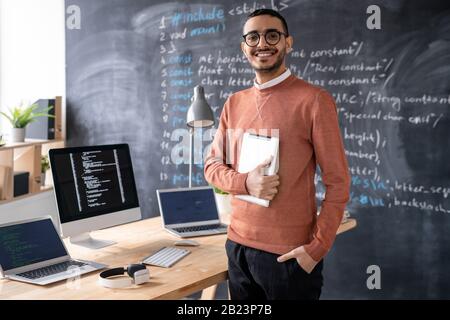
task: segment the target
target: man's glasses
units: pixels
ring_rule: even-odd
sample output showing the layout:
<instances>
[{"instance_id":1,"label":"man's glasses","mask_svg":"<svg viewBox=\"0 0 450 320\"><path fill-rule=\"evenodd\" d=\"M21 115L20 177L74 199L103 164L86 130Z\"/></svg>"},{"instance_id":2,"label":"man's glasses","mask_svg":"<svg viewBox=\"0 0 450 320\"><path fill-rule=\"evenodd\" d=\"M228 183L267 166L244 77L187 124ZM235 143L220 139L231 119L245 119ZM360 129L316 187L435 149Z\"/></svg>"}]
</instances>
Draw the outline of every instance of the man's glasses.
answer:
<instances>
[{"instance_id":1,"label":"man's glasses","mask_svg":"<svg viewBox=\"0 0 450 320\"><path fill-rule=\"evenodd\" d=\"M246 44L250 47L255 47L259 44L260 40L260 35L264 35L265 41L270 45L275 45L280 41L281 37L282 34L283 35L287 38L287 34L284 33L277 30L270 30L265 33L259 33L255 31L247 33L248 34L243 35L244 40Z\"/></svg>"}]
</instances>

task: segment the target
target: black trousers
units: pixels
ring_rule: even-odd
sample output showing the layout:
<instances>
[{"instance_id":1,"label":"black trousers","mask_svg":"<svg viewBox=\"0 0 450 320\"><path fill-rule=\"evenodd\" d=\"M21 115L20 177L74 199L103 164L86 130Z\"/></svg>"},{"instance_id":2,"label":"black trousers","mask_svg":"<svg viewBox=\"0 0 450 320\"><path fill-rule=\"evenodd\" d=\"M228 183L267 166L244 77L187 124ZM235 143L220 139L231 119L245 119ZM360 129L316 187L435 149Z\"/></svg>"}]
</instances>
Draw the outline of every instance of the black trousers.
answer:
<instances>
[{"instance_id":1,"label":"black trousers","mask_svg":"<svg viewBox=\"0 0 450 320\"><path fill-rule=\"evenodd\" d=\"M315 300L319 299L323 282L322 270L323 268L323 259L318 263L310 274L303 270L295 259L291 259L281 263L277 262L278 255L245 246L237 243L228 239L225 246L228 258L229 285L230 295L232 300L274 300L279 299L294 300Z\"/></svg>"}]
</instances>

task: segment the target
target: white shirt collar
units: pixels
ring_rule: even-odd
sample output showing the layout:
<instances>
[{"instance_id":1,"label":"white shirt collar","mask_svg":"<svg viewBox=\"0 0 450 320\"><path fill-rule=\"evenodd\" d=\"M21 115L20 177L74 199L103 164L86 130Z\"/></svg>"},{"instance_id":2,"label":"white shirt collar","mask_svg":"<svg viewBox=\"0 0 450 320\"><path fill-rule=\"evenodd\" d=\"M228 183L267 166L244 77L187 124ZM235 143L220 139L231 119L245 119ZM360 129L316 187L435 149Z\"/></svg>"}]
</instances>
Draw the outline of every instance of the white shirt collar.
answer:
<instances>
[{"instance_id":1,"label":"white shirt collar","mask_svg":"<svg viewBox=\"0 0 450 320\"><path fill-rule=\"evenodd\" d=\"M254 82L254 86L258 89L260 90L268 88L276 85L280 83L286 79L291 75L290 69L288 68L287 67L286 71L279 76L269 81L262 84L258 84L255 77Z\"/></svg>"}]
</instances>

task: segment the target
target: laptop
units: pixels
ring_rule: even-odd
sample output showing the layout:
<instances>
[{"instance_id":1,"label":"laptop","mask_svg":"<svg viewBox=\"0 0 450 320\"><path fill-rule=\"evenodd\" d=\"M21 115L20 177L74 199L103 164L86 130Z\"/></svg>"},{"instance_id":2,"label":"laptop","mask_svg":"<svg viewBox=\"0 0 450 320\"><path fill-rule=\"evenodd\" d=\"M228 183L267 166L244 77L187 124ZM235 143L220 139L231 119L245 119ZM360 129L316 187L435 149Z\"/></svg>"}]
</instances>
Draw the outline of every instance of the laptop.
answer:
<instances>
[{"instance_id":1,"label":"laptop","mask_svg":"<svg viewBox=\"0 0 450 320\"><path fill-rule=\"evenodd\" d=\"M213 187L194 187L192 188L162 189L156 190L158 202L164 228L171 233L181 238L210 235L227 233L227 225L222 223L219 216Z\"/></svg>"},{"instance_id":2,"label":"laptop","mask_svg":"<svg viewBox=\"0 0 450 320\"><path fill-rule=\"evenodd\" d=\"M0 225L0 276L8 279L40 285L45 285L72 278L91 272L105 268L107 265L81 260L75 260L71 258L64 244L56 230L50 216L40 218L5 224Z\"/></svg>"}]
</instances>

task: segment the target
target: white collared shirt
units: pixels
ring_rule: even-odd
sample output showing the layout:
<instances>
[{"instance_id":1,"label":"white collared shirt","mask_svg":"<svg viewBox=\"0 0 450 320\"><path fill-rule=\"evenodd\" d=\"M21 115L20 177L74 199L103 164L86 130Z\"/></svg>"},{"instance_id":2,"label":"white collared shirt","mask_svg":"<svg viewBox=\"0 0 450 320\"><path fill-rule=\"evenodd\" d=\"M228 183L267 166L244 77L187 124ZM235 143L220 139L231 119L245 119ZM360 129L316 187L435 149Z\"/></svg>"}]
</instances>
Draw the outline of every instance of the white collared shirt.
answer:
<instances>
[{"instance_id":1,"label":"white collared shirt","mask_svg":"<svg viewBox=\"0 0 450 320\"><path fill-rule=\"evenodd\" d=\"M273 79L262 84L258 84L255 77L254 82L254 86L258 89L260 90L265 89L271 87L280 83L286 79L291 75L290 69L288 68L287 67L286 71L279 76Z\"/></svg>"}]
</instances>

